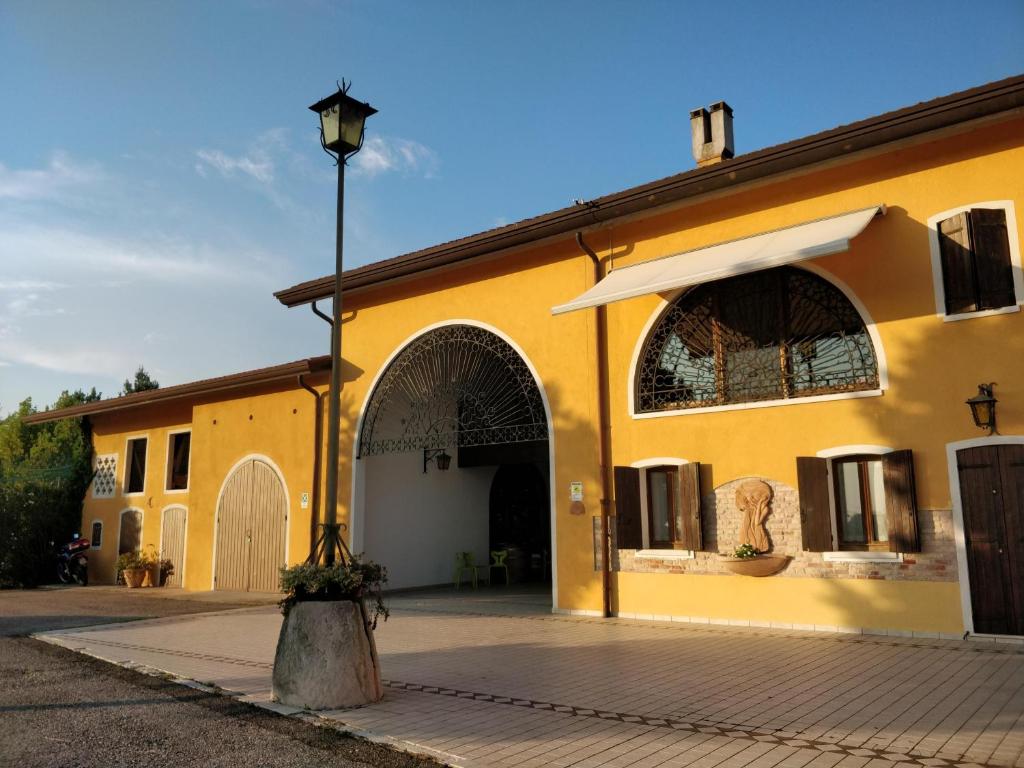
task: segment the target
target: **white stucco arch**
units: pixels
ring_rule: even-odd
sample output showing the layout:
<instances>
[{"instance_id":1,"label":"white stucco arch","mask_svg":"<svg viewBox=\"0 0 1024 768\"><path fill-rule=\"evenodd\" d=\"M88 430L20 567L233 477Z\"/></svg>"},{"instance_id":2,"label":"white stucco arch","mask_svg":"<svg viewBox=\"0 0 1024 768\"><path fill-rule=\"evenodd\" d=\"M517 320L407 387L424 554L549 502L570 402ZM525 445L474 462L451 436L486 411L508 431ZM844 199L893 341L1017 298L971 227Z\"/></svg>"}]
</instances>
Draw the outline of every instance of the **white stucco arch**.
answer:
<instances>
[{"instance_id":1,"label":"white stucco arch","mask_svg":"<svg viewBox=\"0 0 1024 768\"><path fill-rule=\"evenodd\" d=\"M490 332L504 341L517 353L527 367L539 391L543 405L548 428L549 496L551 550L552 606L557 609L557 550L554 428L550 403L542 380L534 364L522 348L511 336L495 326L474 319L455 318L433 323L419 329L398 344L383 362L375 374L360 406L352 447L352 463L349 544L352 553L361 552L364 544L365 512L365 464L357 457L367 408L381 378L398 355L417 339L439 328L457 325L468 325Z\"/></svg>"}]
</instances>

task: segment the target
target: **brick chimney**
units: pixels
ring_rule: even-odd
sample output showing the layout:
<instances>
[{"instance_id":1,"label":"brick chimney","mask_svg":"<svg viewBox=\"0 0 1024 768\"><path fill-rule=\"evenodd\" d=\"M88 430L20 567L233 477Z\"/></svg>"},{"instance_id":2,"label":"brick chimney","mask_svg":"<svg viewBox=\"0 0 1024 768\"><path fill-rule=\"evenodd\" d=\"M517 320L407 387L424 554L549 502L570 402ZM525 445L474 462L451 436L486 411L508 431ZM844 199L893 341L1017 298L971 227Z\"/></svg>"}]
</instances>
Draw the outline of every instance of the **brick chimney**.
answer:
<instances>
[{"instance_id":1,"label":"brick chimney","mask_svg":"<svg viewBox=\"0 0 1024 768\"><path fill-rule=\"evenodd\" d=\"M707 109L702 107L690 112L693 157L700 168L734 157L733 130L733 112L726 102L721 101L713 104Z\"/></svg>"}]
</instances>

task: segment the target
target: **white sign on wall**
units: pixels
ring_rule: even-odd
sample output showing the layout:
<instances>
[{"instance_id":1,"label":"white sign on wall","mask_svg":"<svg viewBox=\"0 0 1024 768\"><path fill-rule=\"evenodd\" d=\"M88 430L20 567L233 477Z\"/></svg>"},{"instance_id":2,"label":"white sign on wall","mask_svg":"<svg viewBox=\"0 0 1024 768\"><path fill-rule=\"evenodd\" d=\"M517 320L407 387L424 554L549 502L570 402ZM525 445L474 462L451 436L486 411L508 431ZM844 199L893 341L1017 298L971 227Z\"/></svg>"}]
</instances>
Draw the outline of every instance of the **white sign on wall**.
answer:
<instances>
[{"instance_id":1,"label":"white sign on wall","mask_svg":"<svg viewBox=\"0 0 1024 768\"><path fill-rule=\"evenodd\" d=\"M300 504L301 509L307 509L309 505L309 493L304 491L301 495Z\"/></svg>"},{"instance_id":2,"label":"white sign on wall","mask_svg":"<svg viewBox=\"0 0 1024 768\"><path fill-rule=\"evenodd\" d=\"M583 501L583 485L582 481L570 481L570 491L571 501L576 502Z\"/></svg>"}]
</instances>

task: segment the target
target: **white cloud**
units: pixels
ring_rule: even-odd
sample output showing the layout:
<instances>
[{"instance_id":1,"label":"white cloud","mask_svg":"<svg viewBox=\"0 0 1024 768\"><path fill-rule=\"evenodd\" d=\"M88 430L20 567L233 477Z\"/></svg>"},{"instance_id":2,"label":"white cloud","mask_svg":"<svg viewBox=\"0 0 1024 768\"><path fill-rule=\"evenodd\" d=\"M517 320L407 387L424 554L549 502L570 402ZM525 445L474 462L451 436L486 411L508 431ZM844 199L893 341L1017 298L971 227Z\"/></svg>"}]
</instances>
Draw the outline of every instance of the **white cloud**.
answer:
<instances>
[{"instance_id":1,"label":"white cloud","mask_svg":"<svg viewBox=\"0 0 1024 768\"><path fill-rule=\"evenodd\" d=\"M201 149L196 152L202 163L196 164L196 170L202 176L206 177L206 166L212 168L225 177L232 177L237 172L247 175L261 183L268 184L273 182L274 176L274 163L266 154L256 153L235 157L230 156L219 150L209 150Z\"/></svg>"},{"instance_id":2,"label":"white cloud","mask_svg":"<svg viewBox=\"0 0 1024 768\"><path fill-rule=\"evenodd\" d=\"M55 290L67 287L66 284L51 281L37 280L0 280L0 291L10 291L14 292L29 291L48 291Z\"/></svg>"},{"instance_id":3,"label":"white cloud","mask_svg":"<svg viewBox=\"0 0 1024 768\"><path fill-rule=\"evenodd\" d=\"M27 226L19 228L0 228L0 263L11 265L18 264L25 269L45 269L59 266L97 278L114 275L122 279L139 278L155 282L194 280L239 280L238 258L204 245L198 245L174 239L160 238L144 241L106 236L96 236L70 230ZM21 282L27 285L40 281L25 280ZM259 277L258 273L249 273L249 277Z\"/></svg>"},{"instance_id":4,"label":"white cloud","mask_svg":"<svg viewBox=\"0 0 1024 768\"><path fill-rule=\"evenodd\" d=\"M285 128L275 128L259 134L250 144L246 153L234 157L218 149L200 149L195 152L201 162L194 166L200 176L206 177L208 169L213 169L225 178L231 178L239 174L247 176L263 185L271 185L275 180L277 166L275 156L285 155L292 160L294 154L288 145Z\"/></svg>"},{"instance_id":5,"label":"white cloud","mask_svg":"<svg viewBox=\"0 0 1024 768\"><path fill-rule=\"evenodd\" d=\"M75 187L85 187L100 181L104 176L98 166L76 164L66 152L56 151L51 156L49 163L45 168L37 169L12 170L0 163L0 199L20 201L52 200L62 196Z\"/></svg>"},{"instance_id":6,"label":"white cloud","mask_svg":"<svg viewBox=\"0 0 1024 768\"><path fill-rule=\"evenodd\" d=\"M399 172L407 175L414 174L429 178L433 177L439 166L439 159L435 151L418 142L406 139L375 136L365 140L362 149L352 158L352 165L356 174L372 178L382 173L391 172Z\"/></svg>"}]
</instances>

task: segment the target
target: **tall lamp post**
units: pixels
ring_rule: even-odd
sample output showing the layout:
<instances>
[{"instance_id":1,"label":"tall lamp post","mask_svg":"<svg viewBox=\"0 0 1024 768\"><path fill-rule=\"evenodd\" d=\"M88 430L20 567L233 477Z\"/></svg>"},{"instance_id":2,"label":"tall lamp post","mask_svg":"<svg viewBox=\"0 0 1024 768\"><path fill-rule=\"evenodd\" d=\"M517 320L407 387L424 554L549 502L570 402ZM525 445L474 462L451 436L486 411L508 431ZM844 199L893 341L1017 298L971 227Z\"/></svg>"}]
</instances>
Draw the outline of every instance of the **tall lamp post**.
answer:
<instances>
[{"instance_id":1,"label":"tall lamp post","mask_svg":"<svg viewBox=\"0 0 1024 768\"><path fill-rule=\"evenodd\" d=\"M365 119L378 111L369 105L351 98L347 93L350 84L342 82L337 92L309 107L320 116L321 142L324 149L336 159L338 171L337 186L336 247L331 344L331 374L328 407L328 446L325 513L321 533L309 560L315 563L322 559L325 565L333 565L337 553L344 563L346 549L337 520L340 423L342 310L344 175L347 159L359 151L363 143Z\"/></svg>"}]
</instances>

